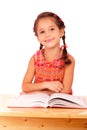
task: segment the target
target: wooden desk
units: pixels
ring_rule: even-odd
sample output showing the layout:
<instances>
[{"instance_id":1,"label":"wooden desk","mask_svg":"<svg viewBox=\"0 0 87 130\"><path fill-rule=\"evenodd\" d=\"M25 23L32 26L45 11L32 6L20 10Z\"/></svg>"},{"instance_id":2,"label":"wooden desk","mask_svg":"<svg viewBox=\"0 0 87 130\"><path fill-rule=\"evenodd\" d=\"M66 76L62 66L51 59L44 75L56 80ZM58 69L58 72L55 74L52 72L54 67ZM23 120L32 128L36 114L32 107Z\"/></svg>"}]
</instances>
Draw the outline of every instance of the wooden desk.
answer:
<instances>
[{"instance_id":1,"label":"wooden desk","mask_svg":"<svg viewBox=\"0 0 87 130\"><path fill-rule=\"evenodd\" d=\"M71 109L49 108L33 108L17 109L19 108L11 109L7 108L6 106L7 100L14 96L12 95L0 95L0 130L87 130L87 109Z\"/></svg>"}]
</instances>

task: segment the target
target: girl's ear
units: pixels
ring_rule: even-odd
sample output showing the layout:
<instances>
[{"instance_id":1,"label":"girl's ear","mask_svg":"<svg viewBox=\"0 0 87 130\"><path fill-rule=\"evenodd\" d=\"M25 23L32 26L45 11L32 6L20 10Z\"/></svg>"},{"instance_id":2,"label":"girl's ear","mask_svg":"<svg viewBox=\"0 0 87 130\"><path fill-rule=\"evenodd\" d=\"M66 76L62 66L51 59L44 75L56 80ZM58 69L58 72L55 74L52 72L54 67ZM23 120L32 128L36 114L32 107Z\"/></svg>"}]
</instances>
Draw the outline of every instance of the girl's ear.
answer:
<instances>
[{"instance_id":1,"label":"girl's ear","mask_svg":"<svg viewBox=\"0 0 87 130\"><path fill-rule=\"evenodd\" d=\"M63 37L64 35L64 29L61 29L60 32L60 37Z\"/></svg>"}]
</instances>

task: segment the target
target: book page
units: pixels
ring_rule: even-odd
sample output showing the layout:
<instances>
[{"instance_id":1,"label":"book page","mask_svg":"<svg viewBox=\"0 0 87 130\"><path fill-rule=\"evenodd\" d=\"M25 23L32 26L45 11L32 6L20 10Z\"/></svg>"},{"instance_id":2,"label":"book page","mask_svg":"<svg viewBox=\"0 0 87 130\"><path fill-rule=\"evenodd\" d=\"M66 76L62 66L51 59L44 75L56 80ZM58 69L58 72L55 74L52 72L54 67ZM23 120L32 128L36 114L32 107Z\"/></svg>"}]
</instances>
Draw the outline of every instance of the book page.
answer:
<instances>
[{"instance_id":1,"label":"book page","mask_svg":"<svg viewBox=\"0 0 87 130\"><path fill-rule=\"evenodd\" d=\"M50 106L51 105L53 105L54 102L57 106L59 102L59 105L63 106L61 105L68 106L73 106L78 107L76 106L81 107L79 106L84 107L86 107L87 109L87 105L81 96L75 96L67 94L61 93L55 93L51 95L49 101ZM50 104L50 103L51 103L51 104Z\"/></svg>"},{"instance_id":2,"label":"book page","mask_svg":"<svg viewBox=\"0 0 87 130\"><path fill-rule=\"evenodd\" d=\"M41 92L32 92L30 93L23 93L18 95L20 96L18 96L14 98L13 98L9 101L7 106L10 107L47 107L48 103L49 95L46 94Z\"/></svg>"}]
</instances>

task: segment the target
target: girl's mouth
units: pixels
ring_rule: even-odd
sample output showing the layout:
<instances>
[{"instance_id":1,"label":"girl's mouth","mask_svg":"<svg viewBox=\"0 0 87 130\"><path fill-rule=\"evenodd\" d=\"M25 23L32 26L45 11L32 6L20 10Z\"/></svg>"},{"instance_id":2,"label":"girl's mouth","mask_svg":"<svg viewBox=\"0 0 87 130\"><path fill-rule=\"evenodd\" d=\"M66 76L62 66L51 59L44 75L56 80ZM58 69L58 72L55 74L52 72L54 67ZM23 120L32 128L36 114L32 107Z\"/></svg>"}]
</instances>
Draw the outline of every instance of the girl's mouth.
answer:
<instances>
[{"instance_id":1,"label":"girl's mouth","mask_svg":"<svg viewBox=\"0 0 87 130\"><path fill-rule=\"evenodd\" d=\"M51 39L46 39L45 42L50 42L54 40L54 38L49 38Z\"/></svg>"}]
</instances>

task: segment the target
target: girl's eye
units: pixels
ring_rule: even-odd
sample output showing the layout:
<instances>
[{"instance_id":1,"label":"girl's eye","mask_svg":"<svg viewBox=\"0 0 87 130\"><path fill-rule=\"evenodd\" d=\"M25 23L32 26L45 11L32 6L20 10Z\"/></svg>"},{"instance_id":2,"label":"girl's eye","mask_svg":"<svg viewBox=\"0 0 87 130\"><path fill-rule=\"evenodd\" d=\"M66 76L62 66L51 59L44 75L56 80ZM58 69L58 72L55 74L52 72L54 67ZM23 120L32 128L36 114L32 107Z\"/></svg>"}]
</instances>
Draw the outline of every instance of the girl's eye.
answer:
<instances>
[{"instance_id":1,"label":"girl's eye","mask_svg":"<svg viewBox=\"0 0 87 130\"><path fill-rule=\"evenodd\" d=\"M42 34L46 31L41 31L40 34Z\"/></svg>"},{"instance_id":2,"label":"girl's eye","mask_svg":"<svg viewBox=\"0 0 87 130\"><path fill-rule=\"evenodd\" d=\"M50 30L52 31L56 29L52 28Z\"/></svg>"}]
</instances>

